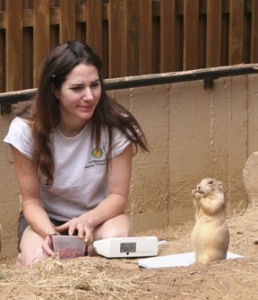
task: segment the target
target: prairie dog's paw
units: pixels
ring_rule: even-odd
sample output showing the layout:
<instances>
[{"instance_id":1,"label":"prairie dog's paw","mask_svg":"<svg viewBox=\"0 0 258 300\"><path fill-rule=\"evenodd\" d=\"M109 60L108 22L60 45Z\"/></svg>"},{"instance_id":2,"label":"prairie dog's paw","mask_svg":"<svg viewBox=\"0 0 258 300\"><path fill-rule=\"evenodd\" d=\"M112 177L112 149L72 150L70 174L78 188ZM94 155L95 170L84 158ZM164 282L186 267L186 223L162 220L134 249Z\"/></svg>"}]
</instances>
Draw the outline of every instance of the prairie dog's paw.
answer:
<instances>
[{"instance_id":1,"label":"prairie dog's paw","mask_svg":"<svg viewBox=\"0 0 258 300\"><path fill-rule=\"evenodd\" d=\"M193 191L192 189L192 195L194 199L199 200L201 199L201 193L194 189Z\"/></svg>"}]
</instances>

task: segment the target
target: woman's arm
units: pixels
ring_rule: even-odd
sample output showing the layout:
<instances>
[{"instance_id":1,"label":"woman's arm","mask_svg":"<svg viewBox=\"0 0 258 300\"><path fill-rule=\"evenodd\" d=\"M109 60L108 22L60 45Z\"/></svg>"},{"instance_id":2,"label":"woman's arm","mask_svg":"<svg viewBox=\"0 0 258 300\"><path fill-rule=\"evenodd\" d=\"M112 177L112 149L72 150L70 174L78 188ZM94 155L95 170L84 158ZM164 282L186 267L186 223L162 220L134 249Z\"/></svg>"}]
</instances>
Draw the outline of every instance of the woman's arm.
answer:
<instances>
[{"instance_id":1,"label":"woman's arm","mask_svg":"<svg viewBox=\"0 0 258 300\"><path fill-rule=\"evenodd\" d=\"M86 213L77 218L72 219L72 220L65 224L56 228L60 233L62 230L69 229L69 234L73 234L76 229L78 230L78 236L85 237L85 240L90 243L92 236L90 238L88 230L92 231L95 228L104 222L123 213L127 205L130 186L133 150L131 143L122 153L112 158L109 163L108 172L108 195L97 207Z\"/></svg>"},{"instance_id":2,"label":"woman's arm","mask_svg":"<svg viewBox=\"0 0 258 300\"><path fill-rule=\"evenodd\" d=\"M127 204L130 186L132 163L133 150L131 143L120 155L116 156L109 161L108 176L108 196L94 209L82 216L81 219L86 218L90 226L96 227L105 221L118 215L124 212Z\"/></svg>"},{"instance_id":3,"label":"woman's arm","mask_svg":"<svg viewBox=\"0 0 258 300\"><path fill-rule=\"evenodd\" d=\"M35 232L45 239L47 235L54 234L55 230L41 204L39 193L39 182L36 170L31 160L27 158L23 155L15 148L11 147L13 156L16 174L17 179L22 199L22 207L23 213L27 221Z\"/></svg>"}]
</instances>

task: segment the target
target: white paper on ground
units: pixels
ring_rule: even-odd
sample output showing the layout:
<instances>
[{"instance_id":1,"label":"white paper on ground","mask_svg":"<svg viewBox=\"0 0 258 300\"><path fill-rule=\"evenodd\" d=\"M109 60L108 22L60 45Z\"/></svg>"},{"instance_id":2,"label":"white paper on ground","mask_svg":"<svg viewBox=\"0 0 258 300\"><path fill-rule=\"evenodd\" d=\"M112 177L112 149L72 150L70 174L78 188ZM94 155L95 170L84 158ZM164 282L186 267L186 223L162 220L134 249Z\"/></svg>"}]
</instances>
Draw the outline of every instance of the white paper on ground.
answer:
<instances>
[{"instance_id":1,"label":"white paper on ground","mask_svg":"<svg viewBox=\"0 0 258 300\"><path fill-rule=\"evenodd\" d=\"M173 267L188 266L194 263L195 263L195 256L194 252L188 252L186 253L182 253L164 256L148 258L138 260L138 264L140 267L149 268L158 268ZM231 252L227 252L227 259L241 258L242 256Z\"/></svg>"}]
</instances>

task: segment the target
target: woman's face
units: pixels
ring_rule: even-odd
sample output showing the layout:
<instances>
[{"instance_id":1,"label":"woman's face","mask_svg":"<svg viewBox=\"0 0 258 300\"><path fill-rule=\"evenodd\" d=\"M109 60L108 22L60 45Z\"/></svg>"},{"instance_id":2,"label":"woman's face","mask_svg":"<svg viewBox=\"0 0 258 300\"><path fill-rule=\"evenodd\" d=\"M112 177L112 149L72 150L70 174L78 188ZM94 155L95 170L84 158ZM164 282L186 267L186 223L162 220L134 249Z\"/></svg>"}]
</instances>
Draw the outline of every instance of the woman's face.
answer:
<instances>
[{"instance_id":1,"label":"woman's face","mask_svg":"<svg viewBox=\"0 0 258 300\"><path fill-rule=\"evenodd\" d=\"M78 126L85 124L92 116L101 96L101 85L99 76L98 71L96 67L92 65L87 65L82 63L78 65L68 74L59 91L54 92L59 99L60 105L60 109L61 123L69 124L73 125L78 124Z\"/></svg>"}]
</instances>

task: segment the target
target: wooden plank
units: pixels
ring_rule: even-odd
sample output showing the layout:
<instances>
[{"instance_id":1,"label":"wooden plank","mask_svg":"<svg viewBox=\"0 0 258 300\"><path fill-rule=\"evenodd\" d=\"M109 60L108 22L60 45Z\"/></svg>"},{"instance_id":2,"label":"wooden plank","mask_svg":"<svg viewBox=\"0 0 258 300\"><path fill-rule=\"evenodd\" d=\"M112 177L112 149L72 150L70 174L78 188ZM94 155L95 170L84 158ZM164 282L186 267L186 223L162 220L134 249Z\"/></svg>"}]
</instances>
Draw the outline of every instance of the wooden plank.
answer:
<instances>
[{"instance_id":1,"label":"wooden plank","mask_svg":"<svg viewBox=\"0 0 258 300\"><path fill-rule=\"evenodd\" d=\"M86 41L95 51L98 55L102 57L102 0L87 0L86 3Z\"/></svg>"},{"instance_id":2,"label":"wooden plank","mask_svg":"<svg viewBox=\"0 0 258 300\"><path fill-rule=\"evenodd\" d=\"M159 16L153 15L152 22L152 32L153 40L152 45L153 45L152 49L153 63L153 69L152 67L153 72L151 73L159 73L160 71L160 30L160 20ZM158 2L153 2L156 3ZM153 7L154 8L155 4ZM153 12L154 14L154 9Z\"/></svg>"},{"instance_id":3,"label":"wooden plank","mask_svg":"<svg viewBox=\"0 0 258 300\"><path fill-rule=\"evenodd\" d=\"M199 0L199 23L198 42L198 68L205 68L206 66L206 52L207 28L207 3L208 1L203 0ZM221 0L217 0L219 1Z\"/></svg>"},{"instance_id":4,"label":"wooden plank","mask_svg":"<svg viewBox=\"0 0 258 300\"><path fill-rule=\"evenodd\" d=\"M60 32L59 28L60 14L59 4L56 3L57 0L50 0L50 49L53 49L56 45L60 43Z\"/></svg>"},{"instance_id":5,"label":"wooden plank","mask_svg":"<svg viewBox=\"0 0 258 300\"><path fill-rule=\"evenodd\" d=\"M32 8L33 5L31 0L23 0L23 9L28 9Z\"/></svg>"},{"instance_id":6,"label":"wooden plank","mask_svg":"<svg viewBox=\"0 0 258 300\"><path fill-rule=\"evenodd\" d=\"M33 49L32 45L33 35L33 28L31 27L25 26L24 22L24 18L25 12L29 12L33 11L33 1L31 0L23 0L23 62L26 62L26 67L23 68L23 74L22 78L23 80L23 84L22 82L23 89L28 89L33 86Z\"/></svg>"},{"instance_id":7,"label":"wooden plank","mask_svg":"<svg viewBox=\"0 0 258 300\"><path fill-rule=\"evenodd\" d=\"M178 30L176 22L176 0L164 0L160 2L160 72L169 72L178 70L178 48L179 44L177 38L177 30Z\"/></svg>"},{"instance_id":8,"label":"wooden plank","mask_svg":"<svg viewBox=\"0 0 258 300\"><path fill-rule=\"evenodd\" d=\"M50 6L53 7L58 7L59 5L59 0L50 0Z\"/></svg>"},{"instance_id":9,"label":"wooden plank","mask_svg":"<svg viewBox=\"0 0 258 300\"><path fill-rule=\"evenodd\" d=\"M109 3L109 17L108 15L109 23L109 77L118 77L125 76L125 41L124 37L125 33L125 0L110 0Z\"/></svg>"},{"instance_id":10,"label":"wooden plank","mask_svg":"<svg viewBox=\"0 0 258 300\"><path fill-rule=\"evenodd\" d=\"M60 43L63 43L67 41L75 39L76 35L76 1L66 0L60 0L60 8L59 12L60 16Z\"/></svg>"},{"instance_id":11,"label":"wooden plank","mask_svg":"<svg viewBox=\"0 0 258 300\"><path fill-rule=\"evenodd\" d=\"M199 35L198 37L199 25L199 0L185 0L184 3L184 38L183 61L183 70L189 70L198 68L198 41Z\"/></svg>"},{"instance_id":12,"label":"wooden plank","mask_svg":"<svg viewBox=\"0 0 258 300\"><path fill-rule=\"evenodd\" d=\"M30 89L33 85L33 30L30 26L30 28L27 27L23 29L23 57L22 59L24 63L22 79L23 80L22 85L23 89Z\"/></svg>"},{"instance_id":13,"label":"wooden plank","mask_svg":"<svg viewBox=\"0 0 258 300\"><path fill-rule=\"evenodd\" d=\"M251 63L258 63L258 1L256 0L252 0L252 15L251 34Z\"/></svg>"},{"instance_id":14,"label":"wooden plank","mask_svg":"<svg viewBox=\"0 0 258 300\"><path fill-rule=\"evenodd\" d=\"M0 92L5 92L6 80L6 66L5 61L6 61L5 44L6 46L5 39L5 33L4 29L0 29Z\"/></svg>"},{"instance_id":15,"label":"wooden plank","mask_svg":"<svg viewBox=\"0 0 258 300\"><path fill-rule=\"evenodd\" d=\"M33 43L34 52L33 61L33 86L35 87L41 71L41 66L50 49L50 1L48 0L40 1L42 0L34 0L34 10Z\"/></svg>"},{"instance_id":16,"label":"wooden plank","mask_svg":"<svg viewBox=\"0 0 258 300\"><path fill-rule=\"evenodd\" d=\"M207 22L206 21L206 15L202 14L199 14L199 22L198 41L198 68L205 68L206 66L206 30L207 32L206 26Z\"/></svg>"},{"instance_id":17,"label":"wooden plank","mask_svg":"<svg viewBox=\"0 0 258 300\"><path fill-rule=\"evenodd\" d=\"M152 73L153 59L153 53L152 48L153 40L152 42L153 37L152 32L152 0L142 0L140 1L139 2L139 16L140 14L139 23L139 67L138 74L147 74Z\"/></svg>"},{"instance_id":18,"label":"wooden plank","mask_svg":"<svg viewBox=\"0 0 258 300\"><path fill-rule=\"evenodd\" d=\"M221 46L221 42L222 38L221 34L222 26L222 1L220 0L210 0L208 1L207 2L207 19L206 52L206 67L211 67L220 66L221 64L221 50L222 52Z\"/></svg>"},{"instance_id":19,"label":"wooden plank","mask_svg":"<svg viewBox=\"0 0 258 300\"><path fill-rule=\"evenodd\" d=\"M126 6L125 11L125 33L124 37L125 41L125 68L126 66L125 75L130 76L138 73L139 49L139 6L140 0L127 0L125 3Z\"/></svg>"},{"instance_id":20,"label":"wooden plank","mask_svg":"<svg viewBox=\"0 0 258 300\"><path fill-rule=\"evenodd\" d=\"M0 8L1 12L3 10L5 10L5 4L6 0L0 0Z\"/></svg>"},{"instance_id":21,"label":"wooden plank","mask_svg":"<svg viewBox=\"0 0 258 300\"><path fill-rule=\"evenodd\" d=\"M23 88L23 80L23 45L23 26L22 21L23 5L22 1L18 0L14 0L12 1L6 1L6 90L9 91L19 90ZM24 63L26 66L26 61Z\"/></svg>"},{"instance_id":22,"label":"wooden plank","mask_svg":"<svg viewBox=\"0 0 258 300\"><path fill-rule=\"evenodd\" d=\"M230 13L230 18L229 39L229 63L230 65L244 63L244 8L244 0L230 0L230 9L229 7Z\"/></svg>"},{"instance_id":23,"label":"wooden plank","mask_svg":"<svg viewBox=\"0 0 258 300\"><path fill-rule=\"evenodd\" d=\"M222 48L221 55L221 65L223 66L228 65L228 58L229 50L228 52L229 46L229 12L225 13L223 9L223 4L222 7L222 19L221 28L222 26L221 35L221 50Z\"/></svg>"},{"instance_id":24,"label":"wooden plank","mask_svg":"<svg viewBox=\"0 0 258 300\"><path fill-rule=\"evenodd\" d=\"M5 49L6 45L5 38L5 30L3 29L1 29L5 27L3 26L0 30L0 92L5 92L6 90L6 56ZM0 0L0 11L4 11L5 9L5 0ZM4 24L5 24L4 18L2 18ZM9 108L10 110L10 105Z\"/></svg>"}]
</instances>

